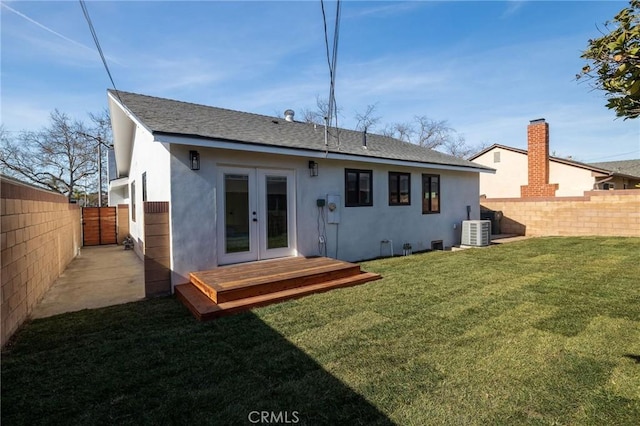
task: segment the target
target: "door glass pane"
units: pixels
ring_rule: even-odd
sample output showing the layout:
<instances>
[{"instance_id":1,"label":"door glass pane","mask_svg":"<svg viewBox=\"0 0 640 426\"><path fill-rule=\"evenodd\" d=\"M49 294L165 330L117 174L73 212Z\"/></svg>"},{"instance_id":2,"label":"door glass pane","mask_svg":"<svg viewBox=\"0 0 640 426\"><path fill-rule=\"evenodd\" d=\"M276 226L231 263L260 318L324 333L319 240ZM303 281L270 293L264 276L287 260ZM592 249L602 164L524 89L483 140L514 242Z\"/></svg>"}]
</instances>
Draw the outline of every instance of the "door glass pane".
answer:
<instances>
[{"instance_id":1,"label":"door glass pane","mask_svg":"<svg viewBox=\"0 0 640 426\"><path fill-rule=\"evenodd\" d=\"M225 200L225 245L226 253L233 253L250 251L250 237L249 230L250 226L249 207L249 182L248 175L242 175L230 174L224 176Z\"/></svg>"},{"instance_id":2,"label":"door glass pane","mask_svg":"<svg viewBox=\"0 0 640 426\"><path fill-rule=\"evenodd\" d=\"M267 249L288 247L288 229L287 206L287 180L286 176L267 176L266 179L267 241Z\"/></svg>"}]
</instances>

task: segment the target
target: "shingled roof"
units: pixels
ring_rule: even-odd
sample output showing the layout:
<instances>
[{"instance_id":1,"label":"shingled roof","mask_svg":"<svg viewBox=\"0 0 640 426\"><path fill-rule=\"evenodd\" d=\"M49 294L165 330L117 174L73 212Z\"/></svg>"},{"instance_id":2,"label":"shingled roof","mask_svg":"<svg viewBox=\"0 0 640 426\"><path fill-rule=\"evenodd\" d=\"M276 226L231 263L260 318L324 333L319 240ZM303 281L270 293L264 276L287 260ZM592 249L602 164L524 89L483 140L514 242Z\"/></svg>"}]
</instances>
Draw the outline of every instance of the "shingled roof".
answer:
<instances>
[{"instance_id":1,"label":"shingled roof","mask_svg":"<svg viewBox=\"0 0 640 426\"><path fill-rule=\"evenodd\" d=\"M284 119L167 99L120 91L108 90L113 100L119 103L135 117L154 135L175 135L239 143L325 152L404 161L453 166L478 170L492 171L493 169L453 156L381 135L367 133L367 147L363 149L363 133L358 131L331 128L328 147L325 143L324 126L300 122L289 122Z\"/></svg>"},{"instance_id":2,"label":"shingled roof","mask_svg":"<svg viewBox=\"0 0 640 426\"><path fill-rule=\"evenodd\" d=\"M631 160L607 162L595 163L585 163L576 161L571 159L549 156L549 160L559 163L590 170L601 173L606 174L612 173L616 175L635 178L640 177L640 160ZM529 151L522 149L499 144L494 144L471 156L470 159L473 160L490 151L496 148L503 149L522 154L527 156Z\"/></svg>"},{"instance_id":3,"label":"shingled roof","mask_svg":"<svg viewBox=\"0 0 640 426\"><path fill-rule=\"evenodd\" d=\"M615 173L622 174L635 177L640 177L640 159L636 159L634 160L626 160L605 162L591 163L593 166L608 170Z\"/></svg>"}]
</instances>

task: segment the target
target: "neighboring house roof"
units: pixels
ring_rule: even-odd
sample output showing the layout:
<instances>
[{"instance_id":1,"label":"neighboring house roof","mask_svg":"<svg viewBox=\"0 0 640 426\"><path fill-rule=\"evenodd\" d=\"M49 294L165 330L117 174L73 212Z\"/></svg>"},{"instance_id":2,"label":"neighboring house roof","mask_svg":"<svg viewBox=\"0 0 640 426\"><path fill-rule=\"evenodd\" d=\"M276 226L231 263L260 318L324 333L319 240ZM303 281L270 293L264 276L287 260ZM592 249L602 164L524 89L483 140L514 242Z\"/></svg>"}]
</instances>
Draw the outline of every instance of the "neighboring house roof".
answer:
<instances>
[{"instance_id":1,"label":"neighboring house roof","mask_svg":"<svg viewBox=\"0 0 640 426\"><path fill-rule=\"evenodd\" d=\"M301 122L290 122L285 119L184 102L120 91L108 90L112 100L120 104L154 135L183 136L233 142L243 144L263 145L281 148L298 149L386 159L452 166L478 171L493 172L492 168L473 163L453 156L388 137L369 133L366 134L367 148L363 148L363 132L343 129L338 129L339 145L335 142L336 129L331 127L329 144L325 146L325 135L324 126Z\"/></svg>"},{"instance_id":2,"label":"neighboring house roof","mask_svg":"<svg viewBox=\"0 0 640 426\"><path fill-rule=\"evenodd\" d=\"M640 160L633 160L602 163L584 163L572 160L551 156L549 156L549 160L555 162L593 171L607 175L611 174L628 177L636 178L640 177ZM473 155L469 160L472 161L484 154L496 148L503 149L522 154L526 156L529 152L526 150L507 146L499 144L494 144L489 147ZM614 163L630 163L625 165L626 167L619 165L619 169L613 167Z\"/></svg>"},{"instance_id":3,"label":"neighboring house roof","mask_svg":"<svg viewBox=\"0 0 640 426\"><path fill-rule=\"evenodd\" d=\"M606 162L590 163L591 165L612 171L612 172L636 177L640 177L640 159L636 159L634 160L630 160L614 161Z\"/></svg>"}]
</instances>

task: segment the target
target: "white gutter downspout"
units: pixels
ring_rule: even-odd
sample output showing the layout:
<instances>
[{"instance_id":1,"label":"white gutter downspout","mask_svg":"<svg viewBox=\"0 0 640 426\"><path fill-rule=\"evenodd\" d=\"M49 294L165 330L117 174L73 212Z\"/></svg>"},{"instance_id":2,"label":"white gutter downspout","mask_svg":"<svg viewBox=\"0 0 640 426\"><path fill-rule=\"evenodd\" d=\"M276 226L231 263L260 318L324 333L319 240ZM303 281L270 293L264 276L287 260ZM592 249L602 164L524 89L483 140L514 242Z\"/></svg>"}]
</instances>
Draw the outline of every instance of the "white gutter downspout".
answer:
<instances>
[{"instance_id":1,"label":"white gutter downspout","mask_svg":"<svg viewBox=\"0 0 640 426\"><path fill-rule=\"evenodd\" d=\"M613 177L613 172L610 172L609 176L601 180L597 180L594 182L593 189L595 190L599 190L598 185L605 182L612 180L614 176Z\"/></svg>"}]
</instances>

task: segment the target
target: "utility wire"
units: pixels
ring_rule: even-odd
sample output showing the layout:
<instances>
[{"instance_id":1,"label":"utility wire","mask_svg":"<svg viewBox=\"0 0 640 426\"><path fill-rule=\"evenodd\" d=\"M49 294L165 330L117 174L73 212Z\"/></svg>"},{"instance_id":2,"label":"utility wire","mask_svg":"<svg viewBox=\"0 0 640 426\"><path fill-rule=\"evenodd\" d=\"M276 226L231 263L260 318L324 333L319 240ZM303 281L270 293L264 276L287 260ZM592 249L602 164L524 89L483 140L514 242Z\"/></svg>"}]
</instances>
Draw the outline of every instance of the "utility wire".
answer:
<instances>
[{"instance_id":1,"label":"utility wire","mask_svg":"<svg viewBox=\"0 0 640 426\"><path fill-rule=\"evenodd\" d=\"M635 154L639 152L637 151L638 150L619 154L617 154L603 157L599 157L592 159L591 159L586 162L599 162L600 160L614 158L623 156L631 154Z\"/></svg>"},{"instance_id":2,"label":"utility wire","mask_svg":"<svg viewBox=\"0 0 640 426\"><path fill-rule=\"evenodd\" d=\"M333 77L331 83L331 95L333 102L336 130L336 134L338 147L340 146L339 131L338 122L337 105L335 97L335 83L336 75L337 57L338 47L339 33L341 10L341 4L340 0L338 0L336 7L336 12L334 33L332 59L332 63Z\"/></svg>"},{"instance_id":3,"label":"utility wire","mask_svg":"<svg viewBox=\"0 0 640 426\"><path fill-rule=\"evenodd\" d=\"M324 35L326 51L327 61L329 69L330 77L330 81L333 81L333 71L331 58L329 50L328 32L327 27L326 17L324 5L324 0L320 0L323 19L324 29ZM327 112L330 116L332 114L331 105L331 95L328 101L329 101L329 107ZM331 119L328 116L327 119Z\"/></svg>"},{"instance_id":4,"label":"utility wire","mask_svg":"<svg viewBox=\"0 0 640 426\"><path fill-rule=\"evenodd\" d=\"M93 39L106 71L114 89L119 101L122 103L118 91L111 73L108 66L105 56L101 47L94 27L84 0L79 0L83 13L87 22Z\"/></svg>"},{"instance_id":5,"label":"utility wire","mask_svg":"<svg viewBox=\"0 0 640 426\"><path fill-rule=\"evenodd\" d=\"M329 50L329 45L326 13L323 0L321 0L321 7L323 18L325 44L327 60L329 68L330 80L330 90L327 111L328 116L327 119L329 128L332 124L333 119L335 116L336 136L339 146L339 133L337 121L337 105L335 99L335 83L338 45L339 35L339 29L341 10L341 4L340 0L337 1L332 51Z\"/></svg>"}]
</instances>

